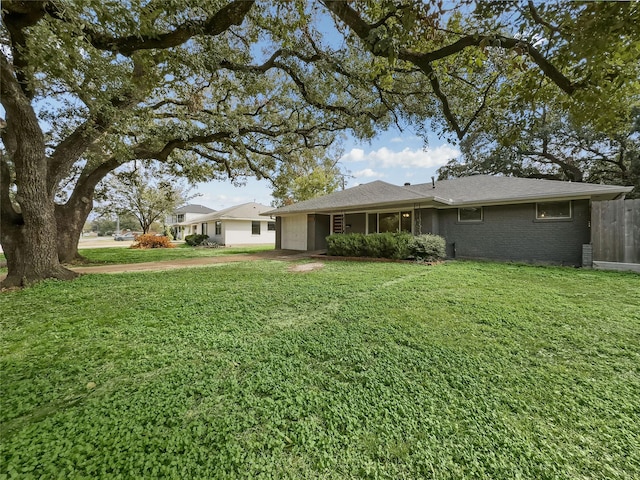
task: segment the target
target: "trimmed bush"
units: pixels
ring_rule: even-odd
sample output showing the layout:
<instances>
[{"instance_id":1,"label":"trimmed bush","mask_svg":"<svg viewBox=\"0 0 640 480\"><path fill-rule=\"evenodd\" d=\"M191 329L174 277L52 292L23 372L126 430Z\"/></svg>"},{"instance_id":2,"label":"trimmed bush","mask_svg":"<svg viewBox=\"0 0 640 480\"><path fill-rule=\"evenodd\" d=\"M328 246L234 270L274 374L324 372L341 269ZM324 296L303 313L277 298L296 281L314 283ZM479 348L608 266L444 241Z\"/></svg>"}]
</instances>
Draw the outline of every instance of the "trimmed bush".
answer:
<instances>
[{"instance_id":1,"label":"trimmed bush","mask_svg":"<svg viewBox=\"0 0 640 480\"><path fill-rule=\"evenodd\" d=\"M199 245L206 240L208 240L209 236L204 234L190 234L192 235L187 235L185 238L185 243L191 246L197 246Z\"/></svg>"},{"instance_id":2,"label":"trimmed bush","mask_svg":"<svg viewBox=\"0 0 640 480\"><path fill-rule=\"evenodd\" d=\"M412 236L408 233L384 233L364 235L366 234L353 233L355 234L346 234L332 235L327 238L327 251L329 255L341 256L368 257L398 259L403 259L410 256L410 249L409 247Z\"/></svg>"},{"instance_id":3,"label":"trimmed bush","mask_svg":"<svg viewBox=\"0 0 640 480\"><path fill-rule=\"evenodd\" d=\"M158 236L154 234L144 234L142 235L138 235L135 239L136 243L132 244L130 248L144 249L153 248L172 248L176 247L171 242L169 238L165 236Z\"/></svg>"},{"instance_id":4,"label":"trimmed bush","mask_svg":"<svg viewBox=\"0 0 640 480\"><path fill-rule=\"evenodd\" d=\"M411 255L419 261L432 262L441 260L446 257L446 248L445 239L439 235L427 234L412 237L409 244L409 248Z\"/></svg>"}]
</instances>

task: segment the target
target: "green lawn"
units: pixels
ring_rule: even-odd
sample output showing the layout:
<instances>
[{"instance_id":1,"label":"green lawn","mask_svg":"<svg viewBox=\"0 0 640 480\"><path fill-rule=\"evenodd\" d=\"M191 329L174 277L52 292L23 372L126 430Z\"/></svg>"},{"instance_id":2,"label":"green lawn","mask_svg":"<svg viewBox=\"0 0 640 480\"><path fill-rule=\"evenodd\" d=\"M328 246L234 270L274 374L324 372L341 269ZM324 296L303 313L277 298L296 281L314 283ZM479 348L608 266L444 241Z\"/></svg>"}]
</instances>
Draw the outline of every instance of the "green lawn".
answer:
<instances>
[{"instance_id":1,"label":"green lawn","mask_svg":"<svg viewBox=\"0 0 640 480\"><path fill-rule=\"evenodd\" d=\"M335 478L640 479L640 275L609 272L458 261L431 267L391 263L328 262L323 269L307 273L288 272L289 263L263 260L167 272L84 276L70 283L48 281L29 289L0 293L2 402L0 410L0 477L15 478Z\"/></svg>"},{"instance_id":2,"label":"green lawn","mask_svg":"<svg viewBox=\"0 0 640 480\"><path fill-rule=\"evenodd\" d=\"M223 255L250 254L274 249L274 246L253 246L210 248L195 248L185 244L178 244L175 248L169 249L165 248L159 249L134 249L119 247L111 247L80 249L79 253L87 259L89 263L83 263L82 266L94 266L113 264L125 264L154 262L158 261L219 256ZM0 275L7 273L4 253L0 252Z\"/></svg>"},{"instance_id":3,"label":"green lawn","mask_svg":"<svg viewBox=\"0 0 640 480\"><path fill-rule=\"evenodd\" d=\"M273 250L274 246L251 246L235 247L213 248L196 248L183 244L179 244L176 248L168 249L141 249L119 248L105 248L83 249L79 251L81 255L88 259L91 264L101 265L110 264L124 264L150 262L179 259L206 257L235 254L254 253L269 250Z\"/></svg>"}]
</instances>

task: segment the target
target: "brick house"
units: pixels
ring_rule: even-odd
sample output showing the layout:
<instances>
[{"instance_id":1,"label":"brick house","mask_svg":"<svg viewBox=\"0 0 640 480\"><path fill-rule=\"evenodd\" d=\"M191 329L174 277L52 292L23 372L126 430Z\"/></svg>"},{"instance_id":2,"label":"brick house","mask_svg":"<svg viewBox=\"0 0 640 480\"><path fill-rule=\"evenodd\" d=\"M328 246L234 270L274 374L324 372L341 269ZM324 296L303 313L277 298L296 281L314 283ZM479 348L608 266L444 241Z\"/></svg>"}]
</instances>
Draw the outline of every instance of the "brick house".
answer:
<instances>
[{"instance_id":1,"label":"brick house","mask_svg":"<svg viewBox=\"0 0 640 480\"><path fill-rule=\"evenodd\" d=\"M276 248L309 251L325 250L327 235L346 233L366 233L405 231L415 234L431 233L443 236L446 241L448 258L476 258L575 265L580 265L582 260L582 246L591 242L591 201L621 198L634 187L630 187L519 178L478 175L423 184L398 186L381 181L377 181L262 213L276 219Z\"/></svg>"}]
</instances>

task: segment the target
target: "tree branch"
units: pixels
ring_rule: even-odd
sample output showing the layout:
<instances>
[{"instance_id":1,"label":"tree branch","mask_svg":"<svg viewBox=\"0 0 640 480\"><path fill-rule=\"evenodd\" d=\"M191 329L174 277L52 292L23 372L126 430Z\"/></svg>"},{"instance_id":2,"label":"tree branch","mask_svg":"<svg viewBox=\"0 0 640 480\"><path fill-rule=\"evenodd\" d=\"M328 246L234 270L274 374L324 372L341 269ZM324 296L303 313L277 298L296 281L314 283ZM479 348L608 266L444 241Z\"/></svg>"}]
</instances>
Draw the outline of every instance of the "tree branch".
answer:
<instances>
[{"instance_id":1,"label":"tree branch","mask_svg":"<svg viewBox=\"0 0 640 480\"><path fill-rule=\"evenodd\" d=\"M98 112L94 117L88 119L77 127L74 131L58 144L50 158L49 167L48 188L52 195L58 183L64 177L73 165L95 141L109 129L112 123L113 119ZM110 100L110 105L115 111L129 108L141 99L139 90L135 88L116 92ZM133 60L133 70L130 79L134 85L149 72L143 66L134 55Z\"/></svg>"},{"instance_id":2,"label":"tree branch","mask_svg":"<svg viewBox=\"0 0 640 480\"><path fill-rule=\"evenodd\" d=\"M551 31L558 34L561 30L560 28L551 24L547 22L541 17L534 4L531 0L528 0L528 8L534 21L543 26L547 28Z\"/></svg>"},{"instance_id":3,"label":"tree branch","mask_svg":"<svg viewBox=\"0 0 640 480\"><path fill-rule=\"evenodd\" d=\"M493 79L489 83L486 88L483 94L483 98L480 106L476 110L462 130L462 134L464 137L472 125L479 116L482 111L484 110L489 92L499 77L498 75L495 75Z\"/></svg>"},{"instance_id":4,"label":"tree branch","mask_svg":"<svg viewBox=\"0 0 640 480\"><path fill-rule=\"evenodd\" d=\"M48 2L44 0L24 1L11 1L9 0L2 3L2 12L3 22L10 34L11 42L12 59L16 77L22 91L27 98L31 100L34 94L29 88L30 78L28 75L28 64L27 57L28 48L24 29L36 24L46 13L46 7Z\"/></svg>"},{"instance_id":5,"label":"tree branch","mask_svg":"<svg viewBox=\"0 0 640 480\"><path fill-rule=\"evenodd\" d=\"M203 21L199 22L186 22L169 32L150 35L131 35L124 37L113 37L96 31L89 27L84 27L83 32L89 41L96 49L115 52L128 56L139 50L160 49L165 49L181 45L191 38L198 35L216 36L224 32L234 25L240 25L254 4L254 0L236 0L227 5ZM65 21L64 13L58 10L56 18Z\"/></svg>"},{"instance_id":6,"label":"tree branch","mask_svg":"<svg viewBox=\"0 0 640 480\"><path fill-rule=\"evenodd\" d=\"M567 162L548 152L540 152L529 150L519 150L518 154L519 153L526 156L537 156L549 160L549 162L559 166L567 173L569 174L573 181L579 182L583 182L584 173L577 167Z\"/></svg>"},{"instance_id":7,"label":"tree branch","mask_svg":"<svg viewBox=\"0 0 640 480\"><path fill-rule=\"evenodd\" d=\"M577 87L566 77L532 45L523 41L499 35L468 35L451 44L434 51L424 53L401 49L397 52L397 58L411 63L419 67L425 74L429 80L434 91L441 103L444 116L460 139L463 132L451 110L446 96L441 89L432 67L432 62L454 55L470 47L477 47L484 44L492 45L503 49L522 48L538 66L544 74L548 78L566 93L570 95L574 93ZM359 13L346 2L338 0L322 0L325 6L354 31L354 32L375 56L386 57L389 53L384 49L380 49L370 33L374 30L374 25L369 24L360 17Z\"/></svg>"}]
</instances>

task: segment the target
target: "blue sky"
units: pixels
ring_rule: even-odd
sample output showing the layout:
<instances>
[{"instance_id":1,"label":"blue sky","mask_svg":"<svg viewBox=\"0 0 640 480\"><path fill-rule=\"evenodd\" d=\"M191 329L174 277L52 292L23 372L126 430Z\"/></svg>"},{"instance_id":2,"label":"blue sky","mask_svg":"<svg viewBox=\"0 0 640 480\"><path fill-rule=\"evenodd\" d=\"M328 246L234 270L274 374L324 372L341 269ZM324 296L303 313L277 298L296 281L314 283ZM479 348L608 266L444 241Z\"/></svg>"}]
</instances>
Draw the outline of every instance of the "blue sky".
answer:
<instances>
[{"instance_id":1,"label":"blue sky","mask_svg":"<svg viewBox=\"0 0 640 480\"><path fill-rule=\"evenodd\" d=\"M461 154L457 147L440 140L434 135L428 137L428 147L425 148L423 139L408 130L392 129L381 133L370 142L362 142L349 138L343 143L344 153L340 162L343 171L350 172L346 184L347 188L377 180L399 185L409 182L414 184L430 182L437 169L453 158L457 158ZM201 204L217 210L252 201L268 205L272 202L271 190L268 181L248 180L245 186L235 187L229 182L211 182L198 184L194 192L201 195L193 199L190 203Z\"/></svg>"}]
</instances>

